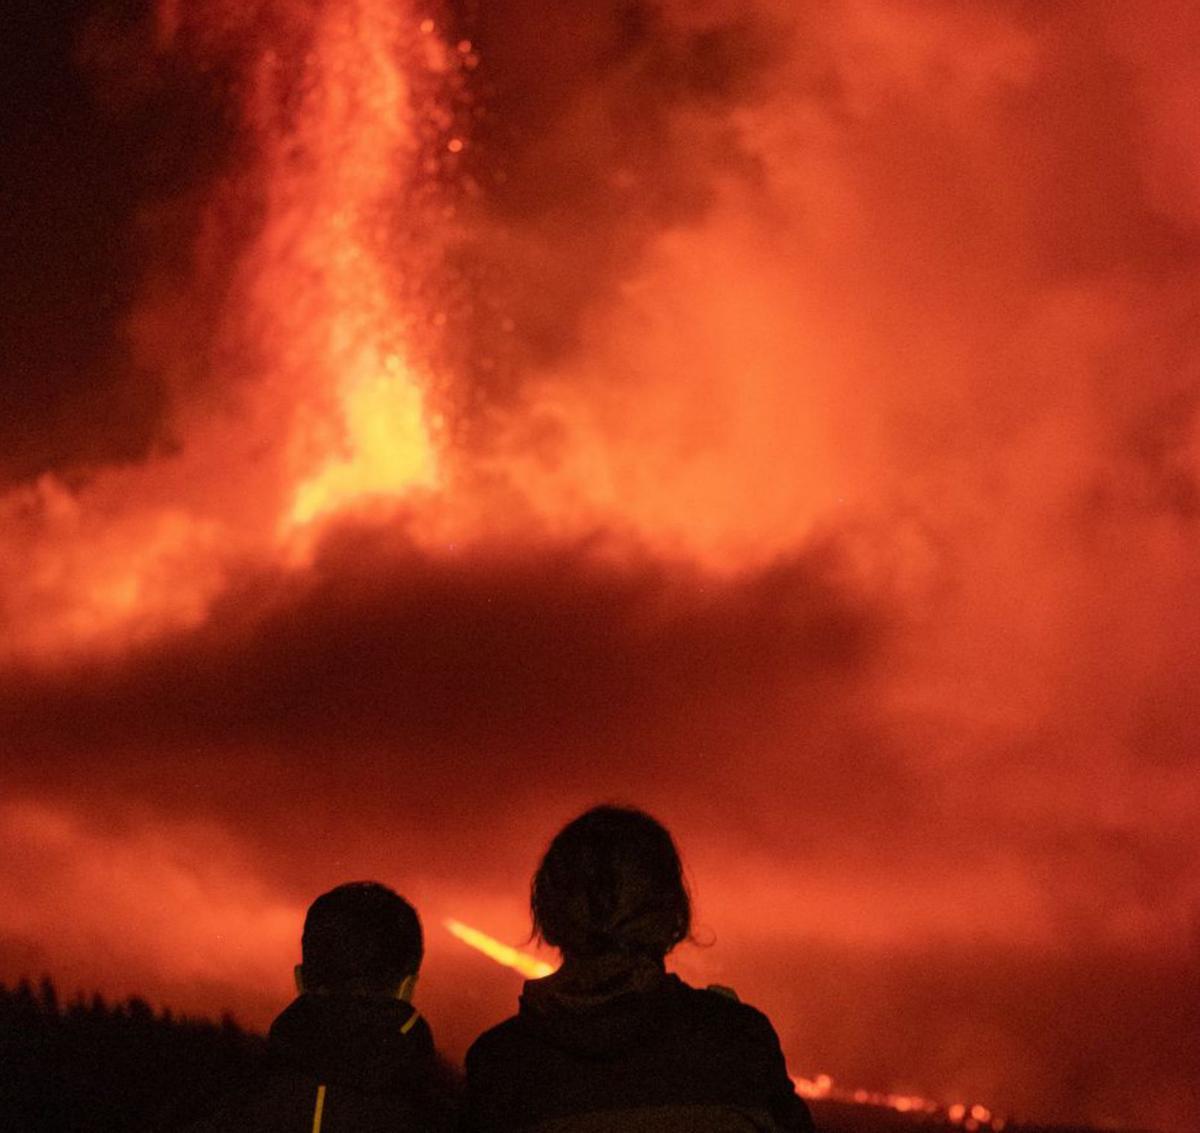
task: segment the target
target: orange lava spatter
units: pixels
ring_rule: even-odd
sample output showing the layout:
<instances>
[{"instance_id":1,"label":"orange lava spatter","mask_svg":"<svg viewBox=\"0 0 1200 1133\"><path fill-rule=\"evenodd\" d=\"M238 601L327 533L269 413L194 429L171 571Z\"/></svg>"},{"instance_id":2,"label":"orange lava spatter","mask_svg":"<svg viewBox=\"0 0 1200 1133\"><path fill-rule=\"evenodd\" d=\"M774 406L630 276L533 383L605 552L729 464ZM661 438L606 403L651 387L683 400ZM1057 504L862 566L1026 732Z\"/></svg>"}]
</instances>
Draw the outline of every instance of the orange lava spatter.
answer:
<instances>
[{"instance_id":1,"label":"orange lava spatter","mask_svg":"<svg viewBox=\"0 0 1200 1133\"><path fill-rule=\"evenodd\" d=\"M299 62L264 54L255 75L263 106L269 108L262 123L268 218L248 259L250 281L246 293L254 338L272 343L270 382L295 405L287 445L287 469L294 486L282 517L283 526L306 524L370 496L398 495L413 485L429 486L436 481L436 461L419 382L405 353L405 313L397 308L389 252L389 205L404 177L412 177L417 144L412 125L411 86L404 72L406 43L417 31L405 6L371 0L321 9L308 53ZM280 102L274 90L280 67L291 67L287 85L299 92L299 106L284 120L274 111Z\"/></svg>"}]
</instances>

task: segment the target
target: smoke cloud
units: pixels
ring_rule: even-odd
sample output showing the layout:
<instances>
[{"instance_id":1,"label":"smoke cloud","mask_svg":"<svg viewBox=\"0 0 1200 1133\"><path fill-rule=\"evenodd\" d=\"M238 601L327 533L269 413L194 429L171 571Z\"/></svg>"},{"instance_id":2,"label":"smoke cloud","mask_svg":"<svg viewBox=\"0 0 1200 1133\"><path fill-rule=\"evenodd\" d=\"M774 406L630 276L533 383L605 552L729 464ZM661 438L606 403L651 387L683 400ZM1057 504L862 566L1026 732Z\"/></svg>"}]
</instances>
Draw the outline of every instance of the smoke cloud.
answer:
<instances>
[{"instance_id":1,"label":"smoke cloud","mask_svg":"<svg viewBox=\"0 0 1200 1133\"><path fill-rule=\"evenodd\" d=\"M47 969L70 981L262 1022L285 1000L303 908L319 890L351 877L379 876L421 904L431 942L423 1005L452 1054L511 1007L515 985L438 933L443 914L519 942L529 873L557 825L602 798L643 804L673 826L697 888L700 930L677 960L688 979L731 983L775 1019L794 1072L1054 1120L1186 1129L1196 1108L1194 979L1200 955L1195 615L1200 507L1200 203L1194 50L1200 19L1187 4L821 2L420 5L270 1L195 9L165 1L131 14L97 1L24 17L40 52L6 71L16 96L2 101L13 206L0 211L0 269L12 310L2 335L0 637L0 976Z\"/></svg>"}]
</instances>

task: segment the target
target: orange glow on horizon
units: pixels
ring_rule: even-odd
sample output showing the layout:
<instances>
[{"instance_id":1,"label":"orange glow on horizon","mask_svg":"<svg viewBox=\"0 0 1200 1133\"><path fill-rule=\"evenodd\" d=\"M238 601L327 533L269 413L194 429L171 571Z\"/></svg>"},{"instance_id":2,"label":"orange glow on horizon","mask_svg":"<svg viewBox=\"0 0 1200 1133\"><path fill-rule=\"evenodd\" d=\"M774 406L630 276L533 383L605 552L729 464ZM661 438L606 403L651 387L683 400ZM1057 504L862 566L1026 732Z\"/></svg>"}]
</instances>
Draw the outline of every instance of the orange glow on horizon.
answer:
<instances>
[{"instance_id":1,"label":"orange glow on horizon","mask_svg":"<svg viewBox=\"0 0 1200 1133\"><path fill-rule=\"evenodd\" d=\"M869 1090L862 1088L849 1089L838 1087L830 1075L821 1073L810 1079L792 1074L792 1081L798 1095L809 1100L828 1100L890 1109L899 1113L933 1116L942 1114L947 1121L956 1125L969 1121L971 1129L989 1129L997 1133L1005 1127L1005 1120L995 1116L990 1109L978 1104L968 1107L960 1103L955 1103L945 1108L937 1102L918 1095Z\"/></svg>"}]
</instances>

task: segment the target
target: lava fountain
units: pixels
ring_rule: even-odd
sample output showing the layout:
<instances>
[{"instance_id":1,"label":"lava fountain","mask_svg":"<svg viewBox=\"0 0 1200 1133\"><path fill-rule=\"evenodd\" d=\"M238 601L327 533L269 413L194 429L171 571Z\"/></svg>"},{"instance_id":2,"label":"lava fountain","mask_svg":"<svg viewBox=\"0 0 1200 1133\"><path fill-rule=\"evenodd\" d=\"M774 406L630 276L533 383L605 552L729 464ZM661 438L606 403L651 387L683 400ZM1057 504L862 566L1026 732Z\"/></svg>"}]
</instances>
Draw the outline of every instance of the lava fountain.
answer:
<instances>
[{"instance_id":1,"label":"lava fountain","mask_svg":"<svg viewBox=\"0 0 1200 1133\"><path fill-rule=\"evenodd\" d=\"M390 256L396 191L412 173L419 149L407 68L422 31L404 4L357 0L351 4L304 6L313 22L309 47L300 59L282 57L274 45L263 48L252 71L246 116L262 146L265 222L246 258L240 289L244 313L232 312L261 350L266 343L269 384L292 415L285 439L285 476L292 488L281 519L284 527L306 524L369 496L392 495L436 481L436 463L420 386L407 355L405 322L395 300L398 266Z\"/></svg>"},{"instance_id":2,"label":"lava fountain","mask_svg":"<svg viewBox=\"0 0 1200 1133\"><path fill-rule=\"evenodd\" d=\"M202 622L237 562L303 561L327 521L344 510L400 500L439 483L436 431L411 346L413 326L403 295L416 292L429 258L417 239L435 180L425 151L437 138L442 80L459 58L406 4L371 0L320 5L294 0L187 5L161 0L153 14L154 63L169 84L182 68L227 76L234 155L204 191L155 206L174 228L195 228L190 249L164 247L126 321L134 356L170 389L169 442L139 464L103 468L74 483L53 473L0 497L0 579L11 623L0 656L46 662L95 650L115 650Z\"/></svg>"}]
</instances>

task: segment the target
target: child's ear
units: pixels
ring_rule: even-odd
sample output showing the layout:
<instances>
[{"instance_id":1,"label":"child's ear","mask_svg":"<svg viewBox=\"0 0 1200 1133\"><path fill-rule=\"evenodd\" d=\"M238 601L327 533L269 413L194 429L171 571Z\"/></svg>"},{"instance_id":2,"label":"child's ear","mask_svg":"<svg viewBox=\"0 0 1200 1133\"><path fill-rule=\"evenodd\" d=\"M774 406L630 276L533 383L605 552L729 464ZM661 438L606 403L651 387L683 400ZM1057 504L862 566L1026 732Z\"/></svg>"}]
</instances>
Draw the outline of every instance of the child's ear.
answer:
<instances>
[{"instance_id":1,"label":"child's ear","mask_svg":"<svg viewBox=\"0 0 1200 1133\"><path fill-rule=\"evenodd\" d=\"M418 976L416 972L405 977L397 987L395 997L399 1000L410 1002L413 996Z\"/></svg>"}]
</instances>

